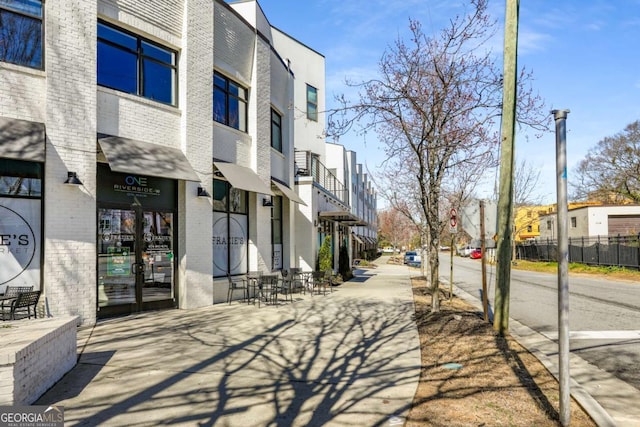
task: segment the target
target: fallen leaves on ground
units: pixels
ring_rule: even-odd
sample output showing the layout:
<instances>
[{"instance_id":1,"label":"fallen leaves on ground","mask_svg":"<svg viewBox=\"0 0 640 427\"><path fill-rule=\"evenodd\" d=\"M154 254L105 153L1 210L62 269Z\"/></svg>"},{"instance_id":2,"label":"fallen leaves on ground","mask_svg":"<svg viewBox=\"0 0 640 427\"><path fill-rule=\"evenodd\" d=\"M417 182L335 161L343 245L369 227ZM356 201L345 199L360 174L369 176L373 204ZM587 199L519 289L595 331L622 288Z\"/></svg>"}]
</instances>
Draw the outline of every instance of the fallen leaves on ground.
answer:
<instances>
[{"instance_id":1,"label":"fallen leaves on ground","mask_svg":"<svg viewBox=\"0 0 640 427\"><path fill-rule=\"evenodd\" d=\"M405 427L446 426L464 427L469 426L559 426L559 389L558 382L537 359L512 338L499 336L490 324L484 321L477 309L454 296L451 303L448 299L441 301L441 312L431 314L431 299L425 277L412 278L416 313L415 317L420 337L422 364L421 377ZM584 410L572 398L571 405L571 426L592 426L596 425Z\"/></svg>"}]
</instances>

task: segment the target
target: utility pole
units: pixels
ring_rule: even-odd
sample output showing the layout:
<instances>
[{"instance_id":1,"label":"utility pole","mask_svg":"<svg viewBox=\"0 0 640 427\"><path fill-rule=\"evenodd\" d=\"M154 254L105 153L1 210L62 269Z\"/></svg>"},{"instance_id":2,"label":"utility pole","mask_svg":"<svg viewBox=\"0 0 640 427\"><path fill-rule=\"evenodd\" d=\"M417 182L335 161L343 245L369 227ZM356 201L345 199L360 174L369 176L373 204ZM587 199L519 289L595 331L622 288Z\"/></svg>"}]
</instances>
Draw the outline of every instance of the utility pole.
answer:
<instances>
[{"instance_id":1,"label":"utility pole","mask_svg":"<svg viewBox=\"0 0 640 427\"><path fill-rule=\"evenodd\" d=\"M501 130L501 145L497 235L498 233L497 254L496 284L494 307L494 330L503 335L508 332L509 322L510 279L511 269L511 249L513 214L513 177L514 161L517 71L517 50L518 28L519 0L506 0L504 51L502 121Z\"/></svg>"},{"instance_id":2,"label":"utility pole","mask_svg":"<svg viewBox=\"0 0 640 427\"><path fill-rule=\"evenodd\" d=\"M485 253L486 251L486 246L485 239L486 241L485 230L485 207L484 202L482 199L480 202L480 226L481 248L481 258L482 280L482 300L484 316L484 321L489 323L488 310L487 282L486 265Z\"/></svg>"},{"instance_id":3,"label":"utility pole","mask_svg":"<svg viewBox=\"0 0 640 427\"><path fill-rule=\"evenodd\" d=\"M560 397L559 401L560 419L562 426L570 426L570 382L569 359L569 306L568 265L569 254L568 245L568 216L567 183L566 152L566 121L568 110L553 110L556 130L556 173L557 193L558 263L558 326L559 338L558 342L559 348L559 381Z\"/></svg>"}]
</instances>

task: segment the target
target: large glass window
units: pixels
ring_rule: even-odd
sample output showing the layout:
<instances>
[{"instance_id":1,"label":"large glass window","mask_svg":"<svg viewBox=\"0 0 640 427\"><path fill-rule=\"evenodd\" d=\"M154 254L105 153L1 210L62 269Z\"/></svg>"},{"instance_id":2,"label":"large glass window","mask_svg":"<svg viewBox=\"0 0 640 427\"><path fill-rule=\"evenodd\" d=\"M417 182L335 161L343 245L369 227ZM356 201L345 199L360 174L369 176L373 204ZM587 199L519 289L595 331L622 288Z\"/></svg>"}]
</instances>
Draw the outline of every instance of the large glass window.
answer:
<instances>
[{"instance_id":1,"label":"large glass window","mask_svg":"<svg viewBox=\"0 0 640 427\"><path fill-rule=\"evenodd\" d=\"M247 255L248 247L248 213L247 192L231 187L229 183L222 180L214 179L213 186L213 277L222 277L228 275L246 274L248 267Z\"/></svg>"},{"instance_id":2,"label":"large glass window","mask_svg":"<svg viewBox=\"0 0 640 427\"><path fill-rule=\"evenodd\" d=\"M272 108L271 111L271 146L278 151L282 152L282 118L280 114Z\"/></svg>"},{"instance_id":3,"label":"large glass window","mask_svg":"<svg viewBox=\"0 0 640 427\"><path fill-rule=\"evenodd\" d=\"M283 235L283 220L282 222L283 212L282 207L283 205L281 196L272 196L271 221L272 243L272 270L279 270L283 268L282 262L283 242L282 233Z\"/></svg>"},{"instance_id":4,"label":"large glass window","mask_svg":"<svg viewBox=\"0 0 640 427\"><path fill-rule=\"evenodd\" d=\"M43 165L39 163L0 158L0 293L4 292L5 286L30 284L40 290L41 246L41 219L42 173Z\"/></svg>"},{"instance_id":5,"label":"large glass window","mask_svg":"<svg viewBox=\"0 0 640 427\"><path fill-rule=\"evenodd\" d=\"M247 131L247 109L248 91L244 88L235 82L216 72L214 76L213 109L213 118L215 121L245 132Z\"/></svg>"},{"instance_id":6,"label":"large glass window","mask_svg":"<svg viewBox=\"0 0 640 427\"><path fill-rule=\"evenodd\" d=\"M307 117L309 120L318 121L318 103L317 90L314 86L307 85Z\"/></svg>"},{"instance_id":7,"label":"large glass window","mask_svg":"<svg viewBox=\"0 0 640 427\"><path fill-rule=\"evenodd\" d=\"M12 63L39 69L43 69L43 38L42 1L36 0L0 0L0 61Z\"/></svg>"},{"instance_id":8,"label":"large glass window","mask_svg":"<svg viewBox=\"0 0 640 427\"><path fill-rule=\"evenodd\" d=\"M176 105L177 94L176 87L177 68L176 63L176 52L138 36L99 21L98 26L98 40L97 77L99 85L137 95L171 105Z\"/></svg>"},{"instance_id":9,"label":"large glass window","mask_svg":"<svg viewBox=\"0 0 640 427\"><path fill-rule=\"evenodd\" d=\"M0 158L0 196L30 197L34 198L38 198L42 196L42 164L33 162L28 162L3 158Z\"/></svg>"}]
</instances>

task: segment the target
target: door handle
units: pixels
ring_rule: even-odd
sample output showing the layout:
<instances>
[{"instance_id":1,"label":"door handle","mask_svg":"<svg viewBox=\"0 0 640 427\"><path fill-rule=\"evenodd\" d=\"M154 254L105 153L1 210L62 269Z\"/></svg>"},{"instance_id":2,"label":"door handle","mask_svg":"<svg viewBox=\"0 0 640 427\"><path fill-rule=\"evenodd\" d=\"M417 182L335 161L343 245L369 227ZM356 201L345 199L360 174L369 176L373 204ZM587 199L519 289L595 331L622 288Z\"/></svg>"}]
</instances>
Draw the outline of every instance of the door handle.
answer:
<instances>
[{"instance_id":1,"label":"door handle","mask_svg":"<svg viewBox=\"0 0 640 427\"><path fill-rule=\"evenodd\" d=\"M139 274L144 273L145 266L144 262L136 262L138 263L133 263L131 264L131 268L132 274Z\"/></svg>"}]
</instances>

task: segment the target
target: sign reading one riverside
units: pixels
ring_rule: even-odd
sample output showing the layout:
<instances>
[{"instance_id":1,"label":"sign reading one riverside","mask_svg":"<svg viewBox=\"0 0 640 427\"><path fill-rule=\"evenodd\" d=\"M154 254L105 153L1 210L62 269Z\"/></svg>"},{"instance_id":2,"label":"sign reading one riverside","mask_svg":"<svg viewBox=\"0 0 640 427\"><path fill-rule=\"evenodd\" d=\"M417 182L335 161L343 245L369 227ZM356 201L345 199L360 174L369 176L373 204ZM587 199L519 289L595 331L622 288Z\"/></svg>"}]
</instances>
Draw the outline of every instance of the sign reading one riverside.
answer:
<instances>
[{"instance_id":1,"label":"sign reading one riverside","mask_svg":"<svg viewBox=\"0 0 640 427\"><path fill-rule=\"evenodd\" d=\"M35 405L33 406L0 406L0 427L64 427L64 408L61 406L49 406L43 405L41 406Z\"/></svg>"}]
</instances>

